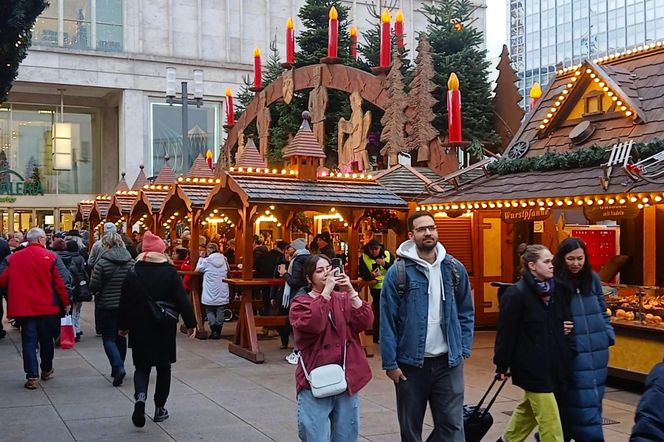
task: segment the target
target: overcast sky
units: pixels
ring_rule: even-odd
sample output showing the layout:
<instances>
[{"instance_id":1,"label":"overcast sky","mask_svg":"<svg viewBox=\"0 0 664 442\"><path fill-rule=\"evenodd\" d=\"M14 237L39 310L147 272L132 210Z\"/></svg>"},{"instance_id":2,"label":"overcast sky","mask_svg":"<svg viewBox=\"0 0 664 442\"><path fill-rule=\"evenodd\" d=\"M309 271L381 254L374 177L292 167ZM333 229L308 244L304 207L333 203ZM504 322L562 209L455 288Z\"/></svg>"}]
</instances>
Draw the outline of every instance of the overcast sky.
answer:
<instances>
[{"instance_id":1,"label":"overcast sky","mask_svg":"<svg viewBox=\"0 0 664 442\"><path fill-rule=\"evenodd\" d=\"M487 6L486 15L487 37L487 48L488 52L487 56L490 58L498 57L501 52L503 44L507 44L507 13L507 0L486 0Z\"/></svg>"}]
</instances>

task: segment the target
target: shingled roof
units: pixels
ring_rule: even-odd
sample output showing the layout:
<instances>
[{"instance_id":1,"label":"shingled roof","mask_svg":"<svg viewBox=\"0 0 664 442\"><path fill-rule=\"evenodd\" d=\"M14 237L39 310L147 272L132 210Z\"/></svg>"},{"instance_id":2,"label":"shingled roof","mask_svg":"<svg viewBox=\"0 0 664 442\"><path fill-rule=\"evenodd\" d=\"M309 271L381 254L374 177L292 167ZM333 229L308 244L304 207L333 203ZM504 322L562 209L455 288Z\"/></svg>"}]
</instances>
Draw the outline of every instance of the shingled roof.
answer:
<instances>
[{"instance_id":1,"label":"shingled roof","mask_svg":"<svg viewBox=\"0 0 664 442\"><path fill-rule=\"evenodd\" d=\"M429 168L423 167L417 168L401 164L397 164L391 168L378 172L374 177L379 183L395 194L407 200L421 200L429 197L430 195L426 188L427 185L431 185L434 181L442 178Z\"/></svg>"},{"instance_id":2,"label":"shingled roof","mask_svg":"<svg viewBox=\"0 0 664 442\"><path fill-rule=\"evenodd\" d=\"M323 148L315 137L306 118L304 118L298 131L291 141L283 150L282 158L289 158L295 156L303 156L319 158L326 158Z\"/></svg>"},{"instance_id":3,"label":"shingled roof","mask_svg":"<svg viewBox=\"0 0 664 442\"><path fill-rule=\"evenodd\" d=\"M164 165L159 172L159 173L155 179L154 184L168 185L176 183L177 179L175 173L173 169L168 162L169 158L166 157Z\"/></svg>"},{"instance_id":4,"label":"shingled roof","mask_svg":"<svg viewBox=\"0 0 664 442\"><path fill-rule=\"evenodd\" d=\"M125 176L126 175L124 172L121 174L121 178L118 182L115 188L115 192L124 191L129 191L130 189L126 181Z\"/></svg>"},{"instance_id":5,"label":"shingled roof","mask_svg":"<svg viewBox=\"0 0 664 442\"><path fill-rule=\"evenodd\" d=\"M304 181L289 177L266 177L258 175L237 175L230 173L229 179L235 182L247 196L250 203L269 202L284 204L314 206L330 206L396 208L406 208L408 203L378 183L328 180Z\"/></svg>"},{"instance_id":6,"label":"shingled roof","mask_svg":"<svg viewBox=\"0 0 664 442\"><path fill-rule=\"evenodd\" d=\"M164 201L165 201L167 195L169 191L163 190L144 189L143 193L147 199L151 207L152 212L156 213L160 212Z\"/></svg>"},{"instance_id":7,"label":"shingled roof","mask_svg":"<svg viewBox=\"0 0 664 442\"><path fill-rule=\"evenodd\" d=\"M239 158L236 159L236 166L241 167L246 167L263 168L267 167L267 163L266 159L262 157L257 148L253 140L253 138L249 138L246 144L240 153Z\"/></svg>"},{"instance_id":8,"label":"shingled roof","mask_svg":"<svg viewBox=\"0 0 664 442\"><path fill-rule=\"evenodd\" d=\"M185 176L190 177L209 177L211 178L215 176L213 170L208 167L206 159L200 153L195 159L191 167Z\"/></svg>"},{"instance_id":9,"label":"shingled roof","mask_svg":"<svg viewBox=\"0 0 664 442\"><path fill-rule=\"evenodd\" d=\"M94 206L94 202L90 201L81 201L78 205L78 209L76 215L75 220L84 222L88 220L91 212Z\"/></svg>"},{"instance_id":10,"label":"shingled roof","mask_svg":"<svg viewBox=\"0 0 664 442\"><path fill-rule=\"evenodd\" d=\"M606 190L600 185L600 179L603 175L603 167L591 167L579 169L546 171L541 171L504 175L496 175L477 180L473 185L426 199L421 204L435 204L443 202L453 203L504 200L520 200L538 198L543 199L603 195L613 195L631 193L661 192L663 185L642 181L634 181L626 173L624 169L618 167L614 168ZM648 169L652 174L664 169L664 162Z\"/></svg>"},{"instance_id":11,"label":"shingled roof","mask_svg":"<svg viewBox=\"0 0 664 442\"><path fill-rule=\"evenodd\" d=\"M131 188L131 190L137 191L143 188L144 185L148 184L148 181L146 176L144 172L144 167L145 166L141 165L139 166L140 170L139 173Z\"/></svg>"},{"instance_id":12,"label":"shingled roof","mask_svg":"<svg viewBox=\"0 0 664 442\"><path fill-rule=\"evenodd\" d=\"M608 146L620 141L633 140L637 142L647 142L664 133L664 45L655 46L645 51L633 51L630 55L615 57L605 57L595 62L587 61L578 67L565 73L558 73L548 85L534 112L529 113L507 150L506 155L514 144L525 142L529 143L529 149L525 156L538 156L548 151L564 151L592 145ZM603 114L591 115L577 115L566 120L562 116L569 117L570 107L582 103L584 91L591 85L597 90L607 94L611 91L612 97L603 99L610 102L614 97L625 105L631 113L629 117L618 107L605 108ZM579 144L573 144L568 136L577 123L585 120L590 121L595 129L591 136ZM562 93L566 89L571 90L560 105L556 106ZM543 123L547 127L544 133L540 127ZM600 89L599 82L606 84Z\"/></svg>"}]
</instances>

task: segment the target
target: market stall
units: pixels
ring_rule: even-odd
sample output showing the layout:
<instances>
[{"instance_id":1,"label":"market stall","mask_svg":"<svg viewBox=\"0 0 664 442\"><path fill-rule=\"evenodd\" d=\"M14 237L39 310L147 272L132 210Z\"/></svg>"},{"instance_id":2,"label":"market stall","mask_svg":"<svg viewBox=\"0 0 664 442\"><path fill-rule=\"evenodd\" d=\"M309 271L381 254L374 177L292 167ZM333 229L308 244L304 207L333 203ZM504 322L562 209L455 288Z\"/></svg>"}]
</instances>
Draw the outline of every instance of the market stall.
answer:
<instances>
[{"instance_id":1,"label":"market stall","mask_svg":"<svg viewBox=\"0 0 664 442\"><path fill-rule=\"evenodd\" d=\"M258 346L256 335L256 325L282 325L284 318L254 317L252 298L252 286L256 284L253 275L253 238L256 232L289 241L294 239L294 233L309 240L313 237L293 227L302 221L301 213L312 220L309 230L309 234L320 233L315 228L323 225L323 220L334 220L342 225L347 243L348 268L351 279L357 279L360 244L359 228L369 209L394 209L404 222L408 208L407 203L376 182L370 174L331 173L319 166L319 160L326 157L321 146L315 138L307 120L304 120L296 135L286 147L283 155L288 164L282 169L275 169L238 166L227 170L217 169L220 181L210 193L204 205L204 212L218 210L230 213L234 211L238 214L236 235L237 253L243 264L241 277L227 280L242 288L242 304L235 339L229 346L229 351L255 362L263 362L263 355Z\"/></svg>"}]
</instances>

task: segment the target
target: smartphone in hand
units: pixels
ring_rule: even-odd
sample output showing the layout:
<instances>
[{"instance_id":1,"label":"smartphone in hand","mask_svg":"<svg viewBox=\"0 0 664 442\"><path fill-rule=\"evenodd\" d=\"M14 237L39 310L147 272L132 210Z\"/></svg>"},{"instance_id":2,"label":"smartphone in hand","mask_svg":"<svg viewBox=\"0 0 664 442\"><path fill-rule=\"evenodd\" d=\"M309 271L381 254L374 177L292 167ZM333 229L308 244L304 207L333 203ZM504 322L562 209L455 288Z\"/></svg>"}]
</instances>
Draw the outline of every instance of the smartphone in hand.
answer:
<instances>
[{"instance_id":1,"label":"smartphone in hand","mask_svg":"<svg viewBox=\"0 0 664 442\"><path fill-rule=\"evenodd\" d=\"M339 258L334 258L331 260L332 264L333 272L334 272L338 275L344 274L343 265L343 261ZM334 270L337 269L339 270Z\"/></svg>"}]
</instances>

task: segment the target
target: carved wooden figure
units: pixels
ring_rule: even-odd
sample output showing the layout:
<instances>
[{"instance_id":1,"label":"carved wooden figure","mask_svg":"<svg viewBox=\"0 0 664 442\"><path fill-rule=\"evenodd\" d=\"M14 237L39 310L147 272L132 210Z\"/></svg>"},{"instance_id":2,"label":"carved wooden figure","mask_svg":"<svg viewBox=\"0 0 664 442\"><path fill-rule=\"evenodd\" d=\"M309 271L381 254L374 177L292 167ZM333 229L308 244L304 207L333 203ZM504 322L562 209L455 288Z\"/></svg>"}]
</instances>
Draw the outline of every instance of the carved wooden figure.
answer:
<instances>
[{"instance_id":1,"label":"carved wooden figure","mask_svg":"<svg viewBox=\"0 0 664 442\"><path fill-rule=\"evenodd\" d=\"M354 91L350 96L351 110L351 115L349 120L342 118L338 122L338 166L342 172L361 171L367 170L370 165L366 148L368 132L371 124L371 111L362 112L362 97L358 91Z\"/></svg>"},{"instance_id":2,"label":"carved wooden figure","mask_svg":"<svg viewBox=\"0 0 664 442\"><path fill-rule=\"evenodd\" d=\"M269 107L267 105L266 94L265 89L258 94L259 98L259 108L256 121L259 139L259 149L262 157L267 159L267 154L269 147L269 129L271 121L271 116Z\"/></svg>"},{"instance_id":3,"label":"carved wooden figure","mask_svg":"<svg viewBox=\"0 0 664 442\"><path fill-rule=\"evenodd\" d=\"M327 88L321 84L323 76L322 70L323 66L319 66L314 71L313 82L315 86L309 94L308 107L311 117L312 128L314 135L319 143L324 146L324 137L325 131L324 124L328 99Z\"/></svg>"}]
</instances>

